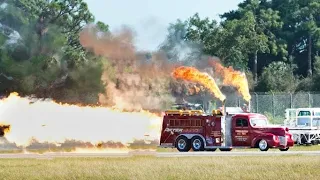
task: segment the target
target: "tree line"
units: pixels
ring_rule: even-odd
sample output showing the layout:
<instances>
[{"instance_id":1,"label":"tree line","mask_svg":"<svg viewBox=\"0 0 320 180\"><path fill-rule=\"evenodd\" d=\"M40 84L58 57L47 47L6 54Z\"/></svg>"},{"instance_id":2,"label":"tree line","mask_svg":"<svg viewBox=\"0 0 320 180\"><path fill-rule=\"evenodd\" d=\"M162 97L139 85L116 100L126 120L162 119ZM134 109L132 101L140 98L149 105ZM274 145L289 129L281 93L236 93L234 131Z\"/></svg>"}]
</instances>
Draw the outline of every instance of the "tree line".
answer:
<instances>
[{"instance_id":1,"label":"tree line","mask_svg":"<svg viewBox=\"0 0 320 180\"><path fill-rule=\"evenodd\" d=\"M279 92L314 91L320 91L320 86L318 82L320 75L319 57L320 43L320 0L246 0L238 4L238 8L220 15L221 23L208 18L203 18L197 13L184 21L180 19L170 25L167 38L160 48L164 51L168 52L168 58L172 60L179 59L180 51L186 47L196 50L189 51L191 57L195 55L204 54L218 57L225 66L231 66L246 73L250 83L250 90L264 92L270 91Z\"/></svg>"},{"instance_id":2,"label":"tree line","mask_svg":"<svg viewBox=\"0 0 320 180\"><path fill-rule=\"evenodd\" d=\"M218 57L225 66L231 66L246 73L250 83L250 91L272 91L289 92L302 91L320 91L319 79L320 81L320 60L319 56L320 42L320 0L246 0L239 4L237 9L220 15L221 21L220 23L212 19L200 17L198 13L193 15L185 21L179 19L175 22L169 25L168 34L165 40L159 47L159 51L165 52L167 59L173 63L183 59L186 64L202 61L201 56L205 55ZM83 48L80 43L79 34L87 24L93 24L104 32L110 32L107 24L96 20L92 13L88 9L88 5L82 0L0 0L0 93L5 96L14 91L24 95L32 94L41 97L49 97L59 101L90 103L97 103L99 93L104 93L106 85L101 79L104 69L108 64L107 59Z\"/></svg>"},{"instance_id":3,"label":"tree line","mask_svg":"<svg viewBox=\"0 0 320 180\"><path fill-rule=\"evenodd\" d=\"M95 19L92 13L88 9L87 4L82 0L1 0L0 3L0 69L0 91L2 95L7 95L11 92L15 91L22 95L34 95L45 98L49 97L59 101L62 100L67 102L76 103L80 102L87 103L97 103L97 94L104 91L104 85L101 80L101 75L103 71L103 62L101 57L96 56L92 53L85 50L81 45L79 41L79 34L86 24L94 23L103 31L108 31L108 25L99 21L95 23Z\"/></svg>"}]
</instances>

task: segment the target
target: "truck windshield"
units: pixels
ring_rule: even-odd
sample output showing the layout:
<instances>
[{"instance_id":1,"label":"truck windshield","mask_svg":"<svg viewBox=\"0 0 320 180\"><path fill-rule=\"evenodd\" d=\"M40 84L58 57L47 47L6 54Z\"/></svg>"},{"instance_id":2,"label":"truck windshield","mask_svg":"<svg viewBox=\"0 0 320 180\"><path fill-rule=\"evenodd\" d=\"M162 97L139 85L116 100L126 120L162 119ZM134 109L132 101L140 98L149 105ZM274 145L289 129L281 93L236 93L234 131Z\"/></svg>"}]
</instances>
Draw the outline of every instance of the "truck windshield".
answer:
<instances>
[{"instance_id":1,"label":"truck windshield","mask_svg":"<svg viewBox=\"0 0 320 180\"><path fill-rule=\"evenodd\" d=\"M250 121L251 126L267 126L268 124L268 123L267 119L263 118L251 118Z\"/></svg>"},{"instance_id":2,"label":"truck windshield","mask_svg":"<svg viewBox=\"0 0 320 180\"><path fill-rule=\"evenodd\" d=\"M298 117L297 120L297 125L302 126L310 126L311 118L306 118Z\"/></svg>"},{"instance_id":3,"label":"truck windshield","mask_svg":"<svg viewBox=\"0 0 320 180\"><path fill-rule=\"evenodd\" d=\"M313 118L312 123L313 126L315 127L319 127L320 125L320 118Z\"/></svg>"},{"instance_id":4,"label":"truck windshield","mask_svg":"<svg viewBox=\"0 0 320 180\"><path fill-rule=\"evenodd\" d=\"M309 111L299 111L298 116L311 116L311 112Z\"/></svg>"}]
</instances>

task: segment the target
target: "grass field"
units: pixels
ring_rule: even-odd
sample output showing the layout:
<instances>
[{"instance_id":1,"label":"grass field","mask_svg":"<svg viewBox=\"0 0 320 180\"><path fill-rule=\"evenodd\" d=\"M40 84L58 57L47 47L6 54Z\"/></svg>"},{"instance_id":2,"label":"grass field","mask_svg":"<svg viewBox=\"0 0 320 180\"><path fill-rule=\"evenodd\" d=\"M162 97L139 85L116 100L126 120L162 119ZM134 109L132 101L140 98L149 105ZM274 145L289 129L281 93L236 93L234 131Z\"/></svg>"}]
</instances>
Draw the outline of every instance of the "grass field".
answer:
<instances>
[{"instance_id":1,"label":"grass field","mask_svg":"<svg viewBox=\"0 0 320 180\"><path fill-rule=\"evenodd\" d=\"M0 175L1 179L84 179L153 179L216 179L237 179L241 180L254 179L309 179L307 180L320 179L317 170L320 165L320 156L301 156L283 155L285 156L237 157L175 157L159 158L152 156L140 156L116 158L115 157L105 158L65 158L43 159L1 159L0 170ZM295 146L288 151L320 151L320 145L315 146ZM50 151L53 152L61 151L58 149L43 149L41 150L29 150L29 152L35 152L42 153ZM158 148L157 152L177 152L177 149L168 149ZM231 151L259 151L259 149L234 149ZM0 153L18 153L23 151L18 150L16 151L0 151ZM268 151L280 151L277 149L271 149ZM71 149L67 149L64 151L71 151Z\"/></svg>"},{"instance_id":2,"label":"grass field","mask_svg":"<svg viewBox=\"0 0 320 180\"><path fill-rule=\"evenodd\" d=\"M319 179L319 173L315 171L320 165L320 157L304 156L249 157L201 157L167 158L160 158L145 156L139 156L127 158L59 158L51 160L47 159L1 159L0 172L1 179L56 179L113 179L145 179L149 180L162 179L229 179L238 180L261 179L303 179L314 180Z\"/></svg>"}]
</instances>

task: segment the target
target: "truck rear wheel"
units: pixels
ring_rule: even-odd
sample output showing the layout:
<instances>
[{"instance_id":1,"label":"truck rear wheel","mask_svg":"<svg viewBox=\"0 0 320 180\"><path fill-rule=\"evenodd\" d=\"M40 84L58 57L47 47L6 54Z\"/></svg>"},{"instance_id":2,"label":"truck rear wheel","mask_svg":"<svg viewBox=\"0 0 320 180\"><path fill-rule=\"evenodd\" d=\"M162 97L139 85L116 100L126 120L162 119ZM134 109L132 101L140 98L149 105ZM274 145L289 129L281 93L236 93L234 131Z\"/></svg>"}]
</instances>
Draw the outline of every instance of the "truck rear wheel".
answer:
<instances>
[{"instance_id":1,"label":"truck rear wheel","mask_svg":"<svg viewBox=\"0 0 320 180\"><path fill-rule=\"evenodd\" d=\"M224 152L225 151L231 151L233 149L231 148L219 148L219 150Z\"/></svg>"},{"instance_id":2,"label":"truck rear wheel","mask_svg":"<svg viewBox=\"0 0 320 180\"><path fill-rule=\"evenodd\" d=\"M181 152L188 152L191 148L190 140L185 137L186 136L182 136L178 138L177 137L176 144L177 150Z\"/></svg>"},{"instance_id":3,"label":"truck rear wheel","mask_svg":"<svg viewBox=\"0 0 320 180\"><path fill-rule=\"evenodd\" d=\"M191 144L193 151L204 151L204 145L203 140L198 136L196 136L192 138L191 143Z\"/></svg>"},{"instance_id":4,"label":"truck rear wheel","mask_svg":"<svg viewBox=\"0 0 320 180\"><path fill-rule=\"evenodd\" d=\"M258 144L259 149L262 151L268 151L269 147L267 141L263 139L261 139Z\"/></svg>"},{"instance_id":5,"label":"truck rear wheel","mask_svg":"<svg viewBox=\"0 0 320 180\"><path fill-rule=\"evenodd\" d=\"M217 150L217 148L210 148L212 149L207 149L207 151L209 151L213 152Z\"/></svg>"}]
</instances>

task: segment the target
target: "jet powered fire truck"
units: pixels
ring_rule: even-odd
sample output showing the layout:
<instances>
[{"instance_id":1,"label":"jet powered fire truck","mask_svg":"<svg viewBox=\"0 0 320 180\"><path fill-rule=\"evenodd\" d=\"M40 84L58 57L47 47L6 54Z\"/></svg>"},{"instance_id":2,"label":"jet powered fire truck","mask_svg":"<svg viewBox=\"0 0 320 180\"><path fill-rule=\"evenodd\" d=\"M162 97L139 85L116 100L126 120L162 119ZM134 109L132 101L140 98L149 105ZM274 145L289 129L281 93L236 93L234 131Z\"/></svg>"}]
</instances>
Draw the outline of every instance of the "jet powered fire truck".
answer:
<instances>
[{"instance_id":1,"label":"jet powered fire truck","mask_svg":"<svg viewBox=\"0 0 320 180\"><path fill-rule=\"evenodd\" d=\"M230 151L234 148L258 148L262 151L266 151L270 148L279 148L280 151L286 151L294 145L291 135L286 127L268 125L268 121L265 115L254 113L246 113L224 114L225 108L222 110L213 110L211 114L205 114L203 110L195 110L191 108L187 110L171 110L165 111L165 116L164 114L160 142L160 147L169 148L176 148L181 152L187 152L192 149L194 151L214 151L218 148L222 151Z\"/></svg>"}]
</instances>

